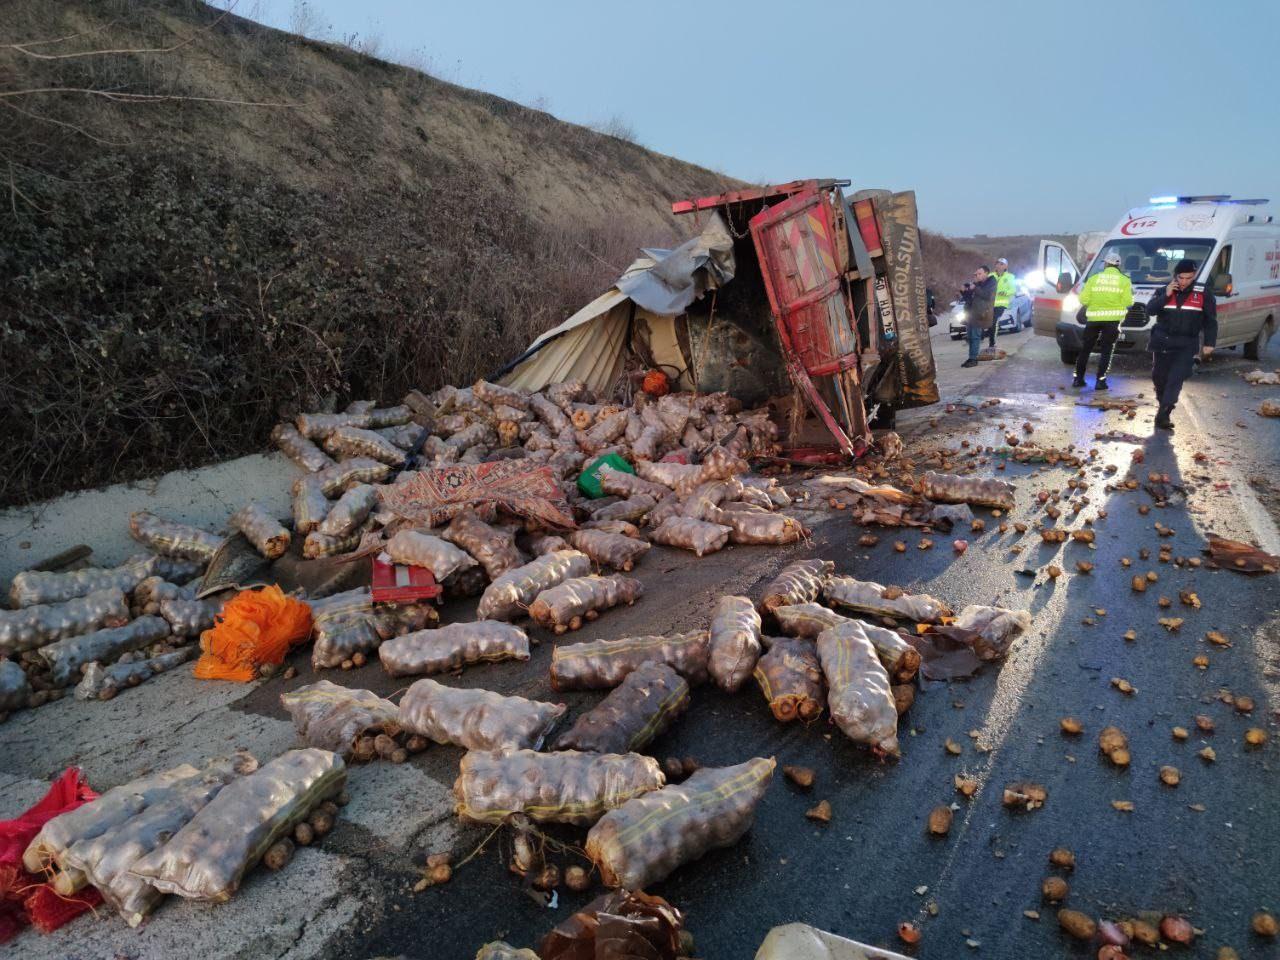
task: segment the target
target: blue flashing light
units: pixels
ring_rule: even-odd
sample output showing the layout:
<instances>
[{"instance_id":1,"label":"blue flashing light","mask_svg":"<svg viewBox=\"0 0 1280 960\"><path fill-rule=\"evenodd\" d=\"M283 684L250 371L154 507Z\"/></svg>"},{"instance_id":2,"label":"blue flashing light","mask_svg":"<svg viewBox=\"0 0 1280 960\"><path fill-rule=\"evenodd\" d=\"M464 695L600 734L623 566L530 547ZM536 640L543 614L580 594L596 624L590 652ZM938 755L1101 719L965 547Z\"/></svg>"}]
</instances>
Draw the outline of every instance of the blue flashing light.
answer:
<instances>
[{"instance_id":1,"label":"blue flashing light","mask_svg":"<svg viewBox=\"0 0 1280 960\"><path fill-rule=\"evenodd\" d=\"M1149 198L1149 203L1153 205L1165 205L1169 206L1176 205L1179 198L1176 196L1160 196Z\"/></svg>"}]
</instances>

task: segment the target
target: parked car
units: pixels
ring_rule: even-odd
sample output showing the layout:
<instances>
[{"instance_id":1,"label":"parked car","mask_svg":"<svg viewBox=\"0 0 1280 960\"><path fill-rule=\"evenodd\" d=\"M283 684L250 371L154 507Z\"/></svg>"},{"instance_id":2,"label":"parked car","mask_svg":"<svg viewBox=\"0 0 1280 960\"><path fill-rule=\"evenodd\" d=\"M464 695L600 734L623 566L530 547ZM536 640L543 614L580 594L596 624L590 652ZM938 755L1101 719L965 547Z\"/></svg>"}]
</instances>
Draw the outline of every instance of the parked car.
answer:
<instances>
[{"instance_id":1,"label":"parked car","mask_svg":"<svg viewBox=\"0 0 1280 960\"><path fill-rule=\"evenodd\" d=\"M998 322L998 333L1015 333L1032 326L1032 302L1025 292L1018 292L1011 301L1009 306L1002 314Z\"/></svg>"},{"instance_id":2,"label":"parked car","mask_svg":"<svg viewBox=\"0 0 1280 960\"><path fill-rule=\"evenodd\" d=\"M950 311L948 315L948 330L951 340L960 340L966 337L965 316L965 307L962 301L957 300L952 302Z\"/></svg>"}]
</instances>

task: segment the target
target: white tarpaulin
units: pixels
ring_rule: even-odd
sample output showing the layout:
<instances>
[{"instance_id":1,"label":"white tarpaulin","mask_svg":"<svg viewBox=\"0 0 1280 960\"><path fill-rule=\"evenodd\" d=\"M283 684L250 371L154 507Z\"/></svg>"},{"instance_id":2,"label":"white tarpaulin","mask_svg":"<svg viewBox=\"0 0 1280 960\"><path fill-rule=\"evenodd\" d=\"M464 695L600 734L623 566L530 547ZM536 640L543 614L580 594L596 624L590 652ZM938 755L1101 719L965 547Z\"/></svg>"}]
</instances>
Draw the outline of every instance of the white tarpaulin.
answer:
<instances>
[{"instance_id":1,"label":"white tarpaulin","mask_svg":"<svg viewBox=\"0 0 1280 960\"><path fill-rule=\"evenodd\" d=\"M653 361L683 370L686 365L675 335L674 320L709 289L720 286L734 276L733 240L720 214L713 214L701 234L672 250L647 250L627 269L614 286L559 325L539 336L527 350L500 373L497 381L509 387L537 390L550 383L581 379L597 392L608 389L621 374L630 348L634 323L645 323Z\"/></svg>"}]
</instances>

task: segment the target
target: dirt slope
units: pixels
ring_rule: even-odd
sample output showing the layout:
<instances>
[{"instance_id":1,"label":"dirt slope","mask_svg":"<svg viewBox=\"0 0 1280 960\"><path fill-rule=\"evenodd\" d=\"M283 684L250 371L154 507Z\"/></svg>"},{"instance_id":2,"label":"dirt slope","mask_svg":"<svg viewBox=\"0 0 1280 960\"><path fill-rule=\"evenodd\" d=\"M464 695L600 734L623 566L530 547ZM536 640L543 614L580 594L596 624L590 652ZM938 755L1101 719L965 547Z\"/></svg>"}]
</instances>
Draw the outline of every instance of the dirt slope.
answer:
<instances>
[{"instance_id":1,"label":"dirt slope","mask_svg":"<svg viewBox=\"0 0 1280 960\"><path fill-rule=\"evenodd\" d=\"M0 481L0 504L32 500L111 479L138 477L260 449L281 412L355 395L394 401L407 388L481 376L605 287L643 245L660 245L689 229L669 215L670 199L719 191L734 180L486 94L460 88L418 72L260 26L191 0L12 0L6 5L5 42L62 41L0 51L0 91L74 87L81 93L32 93L0 104L0 185L8 187L0 213L0 441L12 456Z\"/></svg>"}]
</instances>

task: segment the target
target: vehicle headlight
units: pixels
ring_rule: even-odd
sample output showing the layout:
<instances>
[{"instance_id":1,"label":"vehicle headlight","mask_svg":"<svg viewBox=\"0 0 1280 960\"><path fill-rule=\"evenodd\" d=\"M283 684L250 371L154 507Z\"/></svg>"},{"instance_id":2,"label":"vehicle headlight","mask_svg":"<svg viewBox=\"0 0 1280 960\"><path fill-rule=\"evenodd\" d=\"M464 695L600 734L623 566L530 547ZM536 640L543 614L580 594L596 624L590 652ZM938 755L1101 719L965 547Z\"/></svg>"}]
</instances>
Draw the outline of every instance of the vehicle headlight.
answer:
<instances>
[{"instance_id":1,"label":"vehicle headlight","mask_svg":"<svg viewBox=\"0 0 1280 960\"><path fill-rule=\"evenodd\" d=\"M1080 307L1081 303L1079 297L1073 292L1066 294L1063 303L1063 311L1075 313Z\"/></svg>"}]
</instances>

